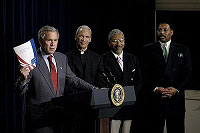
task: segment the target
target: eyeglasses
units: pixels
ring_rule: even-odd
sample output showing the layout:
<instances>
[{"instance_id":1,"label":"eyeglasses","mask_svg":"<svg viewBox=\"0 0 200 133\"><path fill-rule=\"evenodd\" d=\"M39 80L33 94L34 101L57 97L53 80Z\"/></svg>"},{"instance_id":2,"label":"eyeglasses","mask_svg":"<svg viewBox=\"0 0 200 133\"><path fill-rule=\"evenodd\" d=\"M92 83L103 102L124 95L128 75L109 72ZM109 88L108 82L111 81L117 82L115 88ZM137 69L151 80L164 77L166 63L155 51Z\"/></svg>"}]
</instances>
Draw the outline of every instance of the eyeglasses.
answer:
<instances>
[{"instance_id":1,"label":"eyeglasses","mask_svg":"<svg viewBox=\"0 0 200 133\"><path fill-rule=\"evenodd\" d=\"M114 40L110 40L114 43L120 42L123 43L125 39L112 39Z\"/></svg>"}]
</instances>

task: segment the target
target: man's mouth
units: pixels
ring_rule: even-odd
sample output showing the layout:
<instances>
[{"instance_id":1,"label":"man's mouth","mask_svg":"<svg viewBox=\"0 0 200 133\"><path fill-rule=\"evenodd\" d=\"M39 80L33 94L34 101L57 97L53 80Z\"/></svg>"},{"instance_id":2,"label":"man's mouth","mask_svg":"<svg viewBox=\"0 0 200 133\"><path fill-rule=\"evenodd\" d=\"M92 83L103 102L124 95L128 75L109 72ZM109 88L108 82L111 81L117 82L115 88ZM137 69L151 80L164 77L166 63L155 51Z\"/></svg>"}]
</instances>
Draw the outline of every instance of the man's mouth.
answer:
<instances>
[{"instance_id":1,"label":"man's mouth","mask_svg":"<svg viewBox=\"0 0 200 133\"><path fill-rule=\"evenodd\" d=\"M88 42L84 41L81 41L80 44L82 45L84 45Z\"/></svg>"},{"instance_id":2,"label":"man's mouth","mask_svg":"<svg viewBox=\"0 0 200 133\"><path fill-rule=\"evenodd\" d=\"M158 37L161 39L165 39L167 37L163 36Z\"/></svg>"},{"instance_id":3,"label":"man's mouth","mask_svg":"<svg viewBox=\"0 0 200 133\"><path fill-rule=\"evenodd\" d=\"M54 50L56 48L50 48L50 50Z\"/></svg>"}]
</instances>

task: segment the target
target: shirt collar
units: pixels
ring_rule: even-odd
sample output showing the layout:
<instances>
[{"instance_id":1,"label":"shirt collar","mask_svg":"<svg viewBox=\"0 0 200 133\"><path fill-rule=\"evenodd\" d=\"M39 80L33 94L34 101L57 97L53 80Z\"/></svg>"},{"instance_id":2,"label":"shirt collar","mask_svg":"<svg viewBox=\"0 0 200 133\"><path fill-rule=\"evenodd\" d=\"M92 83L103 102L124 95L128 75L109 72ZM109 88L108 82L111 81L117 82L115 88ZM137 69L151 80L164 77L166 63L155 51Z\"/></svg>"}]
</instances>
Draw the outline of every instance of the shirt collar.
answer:
<instances>
[{"instance_id":1,"label":"shirt collar","mask_svg":"<svg viewBox=\"0 0 200 133\"><path fill-rule=\"evenodd\" d=\"M171 41L171 40L167 41L169 42L163 43L160 41L159 41L161 45L161 48L165 43L167 48L168 46L169 48Z\"/></svg>"},{"instance_id":2,"label":"shirt collar","mask_svg":"<svg viewBox=\"0 0 200 133\"><path fill-rule=\"evenodd\" d=\"M119 55L116 54L112 51L111 51L115 57L115 58L120 57L123 61L123 50L122 53Z\"/></svg>"},{"instance_id":3,"label":"shirt collar","mask_svg":"<svg viewBox=\"0 0 200 133\"><path fill-rule=\"evenodd\" d=\"M40 46L40 51L43 58L47 58L51 55L53 57L54 59L54 55L52 54L48 55L50 54L47 54L43 51L41 47Z\"/></svg>"},{"instance_id":4,"label":"shirt collar","mask_svg":"<svg viewBox=\"0 0 200 133\"><path fill-rule=\"evenodd\" d=\"M77 50L81 53L79 54L83 54L87 53L88 49L87 49L84 51L80 49L77 48Z\"/></svg>"}]
</instances>

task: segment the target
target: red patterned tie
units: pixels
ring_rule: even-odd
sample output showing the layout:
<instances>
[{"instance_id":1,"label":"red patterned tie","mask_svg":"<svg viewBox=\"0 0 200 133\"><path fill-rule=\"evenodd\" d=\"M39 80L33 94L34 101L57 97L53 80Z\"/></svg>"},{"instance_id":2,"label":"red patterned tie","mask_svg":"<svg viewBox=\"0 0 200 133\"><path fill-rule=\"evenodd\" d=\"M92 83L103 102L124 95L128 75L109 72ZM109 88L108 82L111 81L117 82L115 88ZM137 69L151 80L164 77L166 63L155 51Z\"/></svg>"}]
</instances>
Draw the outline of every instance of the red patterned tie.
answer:
<instances>
[{"instance_id":1,"label":"red patterned tie","mask_svg":"<svg viewBox=\"0 0 200 133\"><path fill-rule=\"evenodd\" d=\"M117 58L117 62L118 62L122 71L123 71L123 63L122 59L118 56Z\"/></svg>"},{"instance_id":2,"label":"red patterned tie","mask_svg":"<svg viewBox=\"0 0 200 133\"><path fill-rule=\"evenodd\" d=\"M49 60L51 68L52 79L54 84L54 87L57 93L58 87L58 75L56 71L56 68L53 62L52 61L52 56L49 56Z\"/></svg>"}]
</instances>

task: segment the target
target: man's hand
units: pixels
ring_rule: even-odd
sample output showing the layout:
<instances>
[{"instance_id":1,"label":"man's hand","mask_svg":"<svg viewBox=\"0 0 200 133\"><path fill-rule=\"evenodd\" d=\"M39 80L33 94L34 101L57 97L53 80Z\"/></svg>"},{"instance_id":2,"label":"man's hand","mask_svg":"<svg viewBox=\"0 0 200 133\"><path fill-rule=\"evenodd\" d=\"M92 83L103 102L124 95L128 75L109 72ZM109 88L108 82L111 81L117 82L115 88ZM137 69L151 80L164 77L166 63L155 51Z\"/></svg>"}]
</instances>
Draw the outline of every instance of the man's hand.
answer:
<instances>
[{"instance_id":1,"label":"man's hand","mask_svg":"<svg viewBox=\"0 0 200 133\"><path fill-rule=\"evenodd\" d=\"M30 71L30 70L28 66L22 66L20 69L21 74L23 75L23 80L22 78L23 82L26 82L28 78Z\"/></svg>"},{"instance_id":2,"label":"man's hand","mask_svg":"<svg viewBox=\"0 0 200 133\"><path fill-rule=\"evenodd\" d=\"M173 87L169 87L165 88L168 89L170 93L170 99L172 95L173 96L177 93L177 89Z\"/></svg>"},{"instance_id":3,"label":"man's hand","mask_svg":"<svg viewBox=\"0 0 200 133\"><path fill-rule=\"evenodd\" d=\"M158 87L157 91L158 89L158 93L159 91L162 95L162 98L170 98L174 95L175 95L177 91L176 88L172 87L162 88L164 87Z\"/></svg>"}]
</instances>

